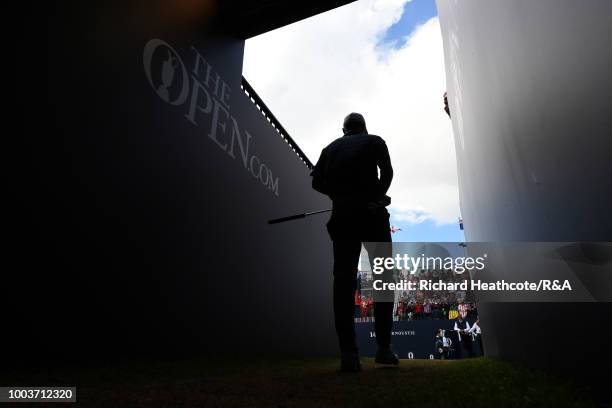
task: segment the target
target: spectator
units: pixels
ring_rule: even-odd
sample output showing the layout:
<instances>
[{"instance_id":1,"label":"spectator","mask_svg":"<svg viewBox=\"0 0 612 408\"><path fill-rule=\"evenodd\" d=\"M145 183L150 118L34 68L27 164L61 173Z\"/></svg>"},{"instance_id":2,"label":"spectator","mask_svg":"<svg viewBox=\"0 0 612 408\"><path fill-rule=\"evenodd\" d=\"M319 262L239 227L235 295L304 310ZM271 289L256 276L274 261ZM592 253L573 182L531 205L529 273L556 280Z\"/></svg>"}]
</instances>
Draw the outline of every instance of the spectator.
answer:
<instances>
[{"instance_id":1,"label":"spectator","mask_svg":"<svg viewBox=\"0 0 612 408\"><path fill-rule=\"evenodd\" d=\"M406 305L404 301L402 300L401 299L398 303L396 313L398 317L398 320L404 320L405 316L405 309Z\"/></svg>"},{"instance_id":2,"label":"spectator","mask_svg":"<svg viewBox=\"0 0 612 408\"><path fill-rule=\"evenodd\" d=\"M416 319L420 319L423 311L423 308L420 302L417 302L414 308L414 312L415 316Z\"/></svg>"},{"instance_id":3,"label":"spectator","mask_svg":"<svg viewBox=\"0 0 612 408\"><path fill-rule=\"evenodd\" d=\"M463 302L465 301L461 300L460 300L458 305L457 308L459 315L464 319L466 319L469 309L469 305Z\"/></svg>"},{"instance_id":4,"label":"spectator","mask_svg":"<svg viewBox=\"0 0 612 408\"><path fill-rule=\"evenodd\" d=\"M356 290L355 293L355 302L354 300L355 308L355 313L354 317L356 318L360 318L361 314L361 294L359 290Z\"/></svg>"},{"instance_id":5,"label":"spectator","mask_svg":"<svg viewBox=\"0 0 612 408\"><path fill-rule=\"evenodd\" d=\"M425 319L429 319L431 316L431 305L429 301L430 300L426 300L423 306L423 310L424 316Z\"/></svg>"},{"instance_id":6,"label":"spectator","mask_svg":"<svg viewBox=\"0 0 612 408\"><path fill-rule=\"evenodd\" d=\"M369 295L367 301L368 313L368 317L373 317L374 311L374 300L372 296L373 295Z\"/></svg>"},{"instance_id":7,"label":"spectator","mask_svg":"<svg viewBox=\"0 0 612 408\"><path fill-rule=\"evenodd\" d=\"M365 295L361 297L361 317L362 321L367 321L368 314L369 310L369 303Z\"/></svg>"},{"instance_id":8,"label":"spectator","mask_svg":"<svg viewBox=\"0 0 612 408\"><path fill-rule=\"evenodd\" d=\"M435 346L436 348L436 352L438 359L445 359L449 358L452 350L452 340L445 336L445 330L439 328L436 338L436 342Z\"/></svg>"},{"instance_id":9,"label":"spectator","mask_svg":"<svg viewBox=\"0 0 612 408\"><path fill-rule=\"evenodd\" d=\"M481 334L481 330L479 326L479 320L476 320L468 331L473 337Z\"/></svg>"},{"instance_id":10,"label":"spectator","mask_svg":"<svg viewBox=\"0 0 612 408\"><path fill-rule=\"evenodd\" d=\"M472 338L472 341L478 342L479 350L480 354L484 352L482 344L481 331L479 324L479 319L477 319L472 326L469 331L470 334Z\"/></svg>"},{"instance_id":11,"label":"spectator","mask_svg":"<svg viewBox=\"0 0 612 408\"><path fill-rule=\"evenodd\" d=\"M457 333L461 346L460 345L461 353L461 358L469 357L473 357L472 340L470 333L469 335L470 326L468 322L467 322L460 314L454 324L454 329Z\"/></svg>"}]
</instances>

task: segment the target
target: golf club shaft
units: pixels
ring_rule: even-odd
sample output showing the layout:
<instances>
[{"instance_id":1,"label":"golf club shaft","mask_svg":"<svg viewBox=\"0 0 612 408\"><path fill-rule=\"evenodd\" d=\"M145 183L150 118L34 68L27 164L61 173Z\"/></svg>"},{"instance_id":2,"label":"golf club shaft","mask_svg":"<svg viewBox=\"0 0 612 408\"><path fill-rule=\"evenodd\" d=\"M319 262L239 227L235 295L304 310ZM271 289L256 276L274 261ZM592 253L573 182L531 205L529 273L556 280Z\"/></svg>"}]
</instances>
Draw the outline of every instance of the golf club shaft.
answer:
<instances>
[{"instance_id":1,"label":"golf club shaft","mask_svg":"<svg viewBox=\"0 0 612 408\"><path fill-rule=\"evenodd\" d=\"M316 211L303 213L289 216L275 219L268 220L268 224L275 224L289 221L303 218L316 214L332 211L332 209L324 209L326 210L322 210Z\"/></svg>"}]
</instances>

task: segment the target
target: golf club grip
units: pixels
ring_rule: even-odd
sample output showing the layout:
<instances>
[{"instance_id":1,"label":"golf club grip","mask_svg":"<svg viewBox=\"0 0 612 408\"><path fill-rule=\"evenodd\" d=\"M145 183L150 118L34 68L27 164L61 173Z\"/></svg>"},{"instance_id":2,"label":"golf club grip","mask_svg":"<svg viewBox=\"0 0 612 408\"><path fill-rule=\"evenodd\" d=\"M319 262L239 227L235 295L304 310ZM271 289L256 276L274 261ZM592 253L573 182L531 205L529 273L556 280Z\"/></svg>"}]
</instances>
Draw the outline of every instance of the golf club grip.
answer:
<instances>
[{"instance_id":1,"label":"golf club grip","mask_svg":"<svg viewBox=\"0 0 612 408\"><path fill-rule=\"evenodd\" d=\"M275 224L293 220L303 218L305 218L305 214L297 214L299 215L294 215L280 218L274 219L268 221L268 224Z\"/></svg>"}]
</instances>

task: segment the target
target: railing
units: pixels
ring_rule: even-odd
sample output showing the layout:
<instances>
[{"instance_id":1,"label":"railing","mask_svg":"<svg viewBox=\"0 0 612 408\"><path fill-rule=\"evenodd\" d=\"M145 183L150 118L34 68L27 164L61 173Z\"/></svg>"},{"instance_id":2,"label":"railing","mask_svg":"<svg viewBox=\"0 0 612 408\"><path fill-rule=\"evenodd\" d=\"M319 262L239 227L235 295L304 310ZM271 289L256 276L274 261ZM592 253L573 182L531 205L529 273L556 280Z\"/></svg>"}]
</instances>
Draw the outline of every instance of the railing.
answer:
<instances>
[{"instance_id":1,"label":"railing","mask_svg":"<svg viewBox=\"0 0 612 408\"><path fill-rule=\"evenodd\" d=\"M314 166L303 151L299 147L295 141L290 137L288 133L271 111L265 104L263 101L244 77L242 77L241 88L246 95L247 95L264 117L268 121L281 137L292 149L297 155L300 160L311 170Z\"/></svg>"}]
</instances>

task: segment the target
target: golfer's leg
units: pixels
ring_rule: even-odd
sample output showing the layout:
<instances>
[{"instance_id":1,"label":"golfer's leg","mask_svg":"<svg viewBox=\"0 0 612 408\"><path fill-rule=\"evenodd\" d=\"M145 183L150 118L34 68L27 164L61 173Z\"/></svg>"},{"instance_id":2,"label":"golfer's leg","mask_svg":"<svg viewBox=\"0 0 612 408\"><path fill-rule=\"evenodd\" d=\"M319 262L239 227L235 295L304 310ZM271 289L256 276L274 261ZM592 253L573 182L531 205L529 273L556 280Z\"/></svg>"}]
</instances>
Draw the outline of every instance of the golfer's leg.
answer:
<instances>
[{"instance_id":1,"label":"golfer's leg","mask_svg":"<svg viewBox=\"0 0 612 408\"><path fill-rule=\"evenodd\" d=\"M378 291L375 295L375 299L374 312L376 337L379 348L388 348L391 343L391 333L393 320L393 308L394 294L392 290L386 291ZM369 254L371 265L374 257L382 257L387 258L392 256L391 237L388 216L384 216L374 220L368 232L368 239L372 240L371 244L365 246ZM385 282L392 282L393 278L393 270L385 270L378 278Z\"/></svg>"},{"instance_id":2,"label":"golfer's leg","mask_svg":"<svg viewBox=\"0 0 612 408\"><path fill-rule=\"evenodd\" d=\"M392 317L393 302L376 302L374 306L375 328L377 343L380 348L388 348L391 343Z\"/></svg>"},{"instance_id":3,"label":"golfer's leg","mask_svg":"<svg viewBox=\"0 0 612 408\"><path fill-rule=\"evenodd\" d=\"M356 287L356 277L358 261L361 248L361 244L359 241L347 240L333 241L334 263L334 275L333 294L335 325L339 341L340 351L356 351L354 320L354 298Z\"/></svg>"}]
</instances>

